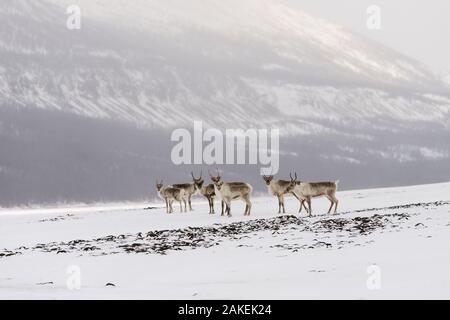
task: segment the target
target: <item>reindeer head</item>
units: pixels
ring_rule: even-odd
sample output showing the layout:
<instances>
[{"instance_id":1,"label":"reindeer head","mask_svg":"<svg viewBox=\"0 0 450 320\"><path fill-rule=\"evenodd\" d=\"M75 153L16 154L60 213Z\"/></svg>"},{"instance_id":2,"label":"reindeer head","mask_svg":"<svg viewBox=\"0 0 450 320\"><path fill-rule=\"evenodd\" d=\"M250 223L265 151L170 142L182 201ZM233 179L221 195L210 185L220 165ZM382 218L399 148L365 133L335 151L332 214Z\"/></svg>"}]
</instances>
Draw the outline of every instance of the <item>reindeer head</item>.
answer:
<instances>
[{"instance_id":1,"label":"reindeer head","mask_svg":"<svg viewBox=\"0 0 450 320\"><path fill-rule=\"evenodd\" d=\"M218 190L220 191L222 187L224 182L223 181L219 181L214 183Z\"/></svg>"},{"instance_id":2,"label":"reindeer head","mask_svg":"<svg viewBox=\"0 0 450 320\"><path fill-rule=\"evenodd\" d=\"M285 190L288 192L292 192L297 184L297 174L295 171L295 175L293 178L291 172L290 174L290 178L291 180L289 185L287 189Z\"/></svg>"},{"instance_id":3,"label":"reindeer head","mask_svg":"<svg viewBox=\"0 0 450 320\"><path fill-rule=\"evenodd\" d=\"M219 172L217 168L217 176L214 176L209 172L211 180L216 186L221 182L221 177Z\"/></svg>"},{"instance_id":4,"label":"reindeer head","mask_svg":"<svg viewBox=\"0 0 450 320\"><path fill-rule=\"evenodd\" d=\"M159 181L156 181L156 188L158 192L161 191L162 187L163 189L163 181L162 179L160 183L157 182Z\"/></svg>"},{"instance_id":5,"label":"reindeer head","mask_svg":"<svg viewBox=\"0 0 450 320\"><path fill-rule=\"evenodd\" d=\"M202 178L202 172L201 170L200 176L199 178L195 178L194 174L191 171L191 175L193 179L194 185L197 190L200 190L202 187L204 183L204 180Z\"/></svg>"},{"instance_id":6,"label":"reindeer head","mask_svg":"<svg viewBox=\"0 0 450 320\"><path fill-rule=\"evenodd\" d=\"M214 176L210 173L209 172L212 181L219 191L220 191L223 185L223 180L222 182L221 178L218 168L217 171L217 176Z\"/></svg>"},{"instance_id":7,"label":"reindeer head","mask_svg":"<svg viewBox=\"0 0 450 320\"><path fill-rule=\"evenodd\" d=\"M266 185L270 185L270 182L273 180L274 176L272 175L267 176L263 175L262 177L264 180L266 184Z\"/></svg>"}]
</instances>

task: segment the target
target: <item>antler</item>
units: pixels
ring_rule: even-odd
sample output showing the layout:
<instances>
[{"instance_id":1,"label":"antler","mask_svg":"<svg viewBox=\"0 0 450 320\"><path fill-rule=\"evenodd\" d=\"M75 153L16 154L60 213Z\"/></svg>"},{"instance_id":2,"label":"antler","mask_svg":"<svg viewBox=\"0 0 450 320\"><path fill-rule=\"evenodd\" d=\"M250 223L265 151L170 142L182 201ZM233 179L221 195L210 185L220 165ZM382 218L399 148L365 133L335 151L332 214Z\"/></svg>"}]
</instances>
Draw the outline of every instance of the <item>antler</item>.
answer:
<instances>
[{"instance_id":1,"label":"antler","mask_svg":"<svg viewBox=\"0 0 450 320\"><path fill-rule=\"evenodd\" d=\"M295 171L295 178L293 178L291 173L290 172L290 177L291 181L296 181L297 179L297 174Z\"/></svg>"},{"instance_id":2,"label":"antler","mask_svg":"<svg viewBox=\"0 0 450 320\"><path fill-rule=\"evenodd\" d=\"M191 170L191 175L194 181L195 180L201 180L202 178L202 171L201 169L200 177L199 178L195 178L195 177L192 171Z\"/></svg>"},{"instance_id":3,"label":"antler","mask_svg":"<svg viewBox=\"0 0 450 320\"><path fill-rule=\"evenodd\" d=\"M217 172L217 176L213 176L209 170L208 171L211 178L217 179L221 179L219 170L220 169L216 168Z\"/></svg>"}]
</instances>

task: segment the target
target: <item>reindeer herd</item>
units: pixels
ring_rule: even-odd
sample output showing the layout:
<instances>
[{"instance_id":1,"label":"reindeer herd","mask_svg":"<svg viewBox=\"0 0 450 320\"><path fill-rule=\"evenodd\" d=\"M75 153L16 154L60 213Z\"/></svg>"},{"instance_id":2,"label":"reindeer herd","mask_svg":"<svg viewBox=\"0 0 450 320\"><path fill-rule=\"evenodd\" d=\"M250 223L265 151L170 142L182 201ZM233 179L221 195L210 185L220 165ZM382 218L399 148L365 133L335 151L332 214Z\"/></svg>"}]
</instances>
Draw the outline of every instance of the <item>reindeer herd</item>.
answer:
<instances>
[{"instance_id":1,"label":"reindeer herd","mask_svg":"<svg viewBox=\"0 0 450 320\"><path fill-rule=\"evenodd\" d=\"M214 214L214 200L217 194L221 197L221 215L227 214L231 218L231 204L232 200L242 200L246 204L244 215L250 215L252 206L251 197L253 189L249 183L241 182L224 182L217 170L217 175L213 175L209 173L212 183L206 185L201 173L197 179L191 171L193 181L189 183L176 184L164 186L163 181L157 182L156 187L159 197L166 202L166 213L173 213L173 202L176 201L180 203L180 212L183 212L183 203L184 205L184 212L187 212L187 204L189 207L189 211L193 211L191 200L192 196L199 194L205 197L208 201L210 214ZM312 210L311 201L313 198L326 197L331 203L328 213L329 215L333 209L336 214L339 201L336 197L337 186L339 181L315 182L306 182L298 180L296 172L293 177L290 173L290 180L274 180L274 175L262 176L270 195L278 197L278 213L286 213L284 199L291 196L295 197L300 203L299 214L304 207L309 216L312 216Z\"/></svg>"}]
</instances>

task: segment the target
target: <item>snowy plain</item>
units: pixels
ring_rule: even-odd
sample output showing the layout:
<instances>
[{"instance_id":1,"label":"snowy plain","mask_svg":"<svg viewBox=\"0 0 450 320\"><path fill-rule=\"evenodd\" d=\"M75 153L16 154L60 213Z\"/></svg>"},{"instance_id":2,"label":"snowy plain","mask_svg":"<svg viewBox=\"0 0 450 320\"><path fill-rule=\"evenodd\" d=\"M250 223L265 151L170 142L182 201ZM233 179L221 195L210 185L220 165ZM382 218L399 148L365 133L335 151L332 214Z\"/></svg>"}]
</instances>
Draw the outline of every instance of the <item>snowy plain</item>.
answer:
<instances>
[{"instance_id":1,"label":"snowy plain","mask_svg":"<svg viewBox=\"0 0 450 320\"><path fill-rule=\"evenodd\" d=\"M298 201L292 198L286 200L287 214L277 214L277 200L271 197L254 197L252 216L243 217L244 205L233 201L233 218L220 217L220 202L216 201L216 214L209 215L207 202L198 197L193 202L194 212L179 213L179 207L174 205L175 213L168 215L160 202L117 206L79 207L27 210L0 210L0 298L5 299L236 299L417 299L450 299L450 182L430 185L337 192L341 204L337 215L327 215L328 201L324 199L313 199L313 218L306 217L305 212L298 214ZM80 288L71 290L67 284L72 275L69 271L74 265L79 271ZM377 287L367 286L373 277L374 264L377 271Z\"/></svg>"}]
</instances>

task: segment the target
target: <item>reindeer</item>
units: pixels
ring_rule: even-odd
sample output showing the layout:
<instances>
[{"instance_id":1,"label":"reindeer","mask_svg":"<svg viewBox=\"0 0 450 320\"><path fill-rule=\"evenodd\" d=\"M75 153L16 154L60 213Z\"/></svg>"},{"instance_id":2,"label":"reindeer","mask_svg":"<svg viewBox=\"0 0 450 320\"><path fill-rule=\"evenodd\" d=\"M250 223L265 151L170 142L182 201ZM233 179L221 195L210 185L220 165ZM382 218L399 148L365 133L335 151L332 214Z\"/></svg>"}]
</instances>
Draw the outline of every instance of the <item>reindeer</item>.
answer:
<instances>
[{"instance_id":1,"label":"reindeer","mask_svg":"<svg viewBox=\"0 0 450 320\"><path fill-rule=\"evenodd\" d=\"M195 187L195 183L183 183L181 184L173 184L172 187L176 188L183 189L186 197L188 201L189 206L189 210L192 211L191 198L197 191L197 190Z\"/></svg>"},{"instance_id":2,"label":"reindeer","mask_svg":"<svg viewBox=\"0 0 450 320\"><path fill-rule=\"evenodd\" d=\"M336 214L339 201L335 196L337 188L339 181L331 182L309 182L297 181L297 173L295 173L294 179L290 173L291 183L288 188L288 192L294 192L298 196L300 203L301 201L299 212L301 212L302 206L306 200L308 204L309 210L305 207L305 208L311 217L312 215L311 199L321 197L323 196L329 199L331 203L328 213L329 215L334 205L335 208L334 211Z\"/></svg>"},{"instance_id":3,"label":"reindeer","mask_svg":"<svg viewBox=\"0 0 450 320\"><path fill-rule=\"evenodd\" d=\"M292 196L296 197L300 202L300 200L294 192L289 192L287 191L290 185L291 185L291 181L283 180L273 180L274 176L272 175L267 176L263 175L263 178L267 186L269 194L278 197L279 212L277 213L281 213L281 208L283 209L283 213L285 213L285 209L284 198L286 196ZM304 201L300 203L306 208ZM300 211L302 207L301 205Z\"/></svg>"},{"instance_id":4,"label":"reindeer","mask_svg":"<svg viewBox=\"0 0 450 320\"><path fill-rule=\"evenodd\" d=\"M214 184L211 184L204 186L204 181L202 178L202 170L199 178L195 178L195 177L192 171L191 175L193 179L196 190L205 197L207 198L209 206L209 214L214 214L214 205L215 191Z\"/></svg>"},{"instance_id":5,"label":"reindeer","mask_svg":"<svg viewBox=\"0 0 450 320\"><path fill-rule=\"evenodd\" d=\"M231 182L227 183L222 181L219 172L217 172L217 176L214 176L210 173L211 180L213 181L215 187L221 195L222 203L222 217L224 214L224 204L227 206L225 211L230 218L231 216L231 201L237 199L241 199L247 204L243 215L250 215L252 204L250 200L253 188L250 184L242 182Z\"/></svg>"},{"instance_id":6,"label":"reindeer","mask_svg":"<svg viewBox=\"0 0 450 320\"><path fill-rule=\"evenodd\" d=\"M162 179L160 183L156 182L156 187L158 194L161 199L165 200L166 206L166 213L173 213L173 211L172 204L174 200L179 201L180 205L180 214L182 211L182 201L184 202L184 206L185 208L184 212L187 212L186 205L186 195L184 190L179 188L175 188L172 186L163 186L163 182Z\"/></svg>"}]
</instances>

